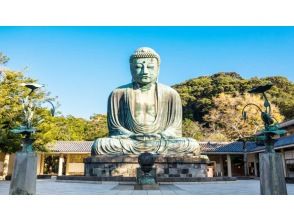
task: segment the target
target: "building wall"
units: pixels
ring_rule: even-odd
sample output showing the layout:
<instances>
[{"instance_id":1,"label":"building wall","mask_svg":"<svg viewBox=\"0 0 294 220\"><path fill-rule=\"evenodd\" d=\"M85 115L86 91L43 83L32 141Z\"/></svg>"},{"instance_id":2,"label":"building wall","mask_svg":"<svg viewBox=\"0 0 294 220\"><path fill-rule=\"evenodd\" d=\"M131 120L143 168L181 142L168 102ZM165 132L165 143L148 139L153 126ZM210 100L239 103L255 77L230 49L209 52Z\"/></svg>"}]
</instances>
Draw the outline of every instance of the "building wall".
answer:
<instances>
[{"instance_id":1,"label":"building wall","mask_svg":"<svg viewBox=\"0 0 294 220\"><path fill-rule=\"evenodd\" d=\"M284 151L285 155L285 159L286 171L286 176L289 177L294 177L294 149L290 149L292 150L286 150Z\"/></svg>"},{"instance_id":2,"label":"building wall","mask_svg":"<svg viewBox=\"0 0 294 220\"><path fill-rule=\"evenodd\" d=\"M291 127L286 128L287 132L287 136L292 135L294 134L294 126L289 126Z\"/></svg>"},{"instance_id":3,"label":"building wall","mask_svg":"<svg viewBox=\"0 0 294 220\"><path fill-rule=\"evenodd\" d=\"M0 161L4 162L2 161L4 161L5 154L1 152L0 153Z\"/></svg>"},{"instance_id":4,"label":"building wall","mask_svg":"<svg viewBox=\"0 0 294 220\"><path fill-rule=\"evenodd\" d=\"M66 157L66 175L84 175L84 162L83 162L85 158L89 157L91 155L88 153L84 154L68 154L64 157Z\"/></svg>"},{"instance_id":5,"label":"building wall","mask_svg":"<svg viewBox=\"0 0 294 220\"><path fill-rule=\"evenodd\" d=\"M215 162L214 171L214 176L228 176L228 172L227 155L225 154L210 154L208 156L211 162ZM231 168L232 176L243 176L244 174L244 158L242 154L230 154L231 162Z\"/></svg>"},{"instance_id":6,"label":"building wall","mask_svg":"<svg viewBox=\"0 0 294 220\"><path fill-rule=\"evenodd\" d=\"M229 156L231 156L232 173L232 176L244 176L244 156L242 154L238 154L238 155L233 154Z\"/></svg>"},{"instance_id":7,"label":"building wall","mask_svg":"<svg viewBox=\"0 0 294 220\"><path fill-rule=\"evenodd\" d=\"M5 154L0 152L0 176L3 175L3 171L4 161Z\"/></svg>"},{"instance_id":8,"label":"building wall","mask_svg":"<svg viewBox=\"0 0 294 220\"><path fill-rule=\"evenodd\" d=\"M222 165L221 160L222 158L224 164L225 158L224 160L224 155L208 155L208 157L210 161L211 163L212 161L213 167L213 171L209 171L212 172L213 172L213 176L223 176L224 174L223 166Z\"/></svg>"},{"instance_id":9,"label":"building wall","mask_svg":"<svg viewBox=\"0 0 294 220\"><path fill-rule=\"evenodd\" d=\"M255 176L255 169L259 169L256 167L255 167L257 164L255 160L256 154L247 154L247 158L248 174L250 176Z\"/></svg>"},{"instance_id":10,"label":"building wall","mask_svg":"<svg viewBox=\"0 0 294 220\"><path fill-rule=\"evenodd\" d=\"M39 152L37 155L37 175L41 174L40 173L40 167L41 159L41 155Z\"/></svg>"},{"instance_id":11,"label":"building wall","mask_svg":"<svg viewBox=\"0 0 294 220\"><path fill-rule=\"evenodd\" d=\"M11 176L13 171L15 159L15 154L10 154L8 169L8 176ZM4 153L0 153L0 177L3 173L3 164L5 155ZM40 173L40 154L38 154L37 157L37 175L41 174Z\"/></svg>"},{"instance_id":12,"label":"building wall","mask_svg":"<svg viewBox=\"0 0 294 220\"><path fill-rule=\"evenodd\" d=\"M84 164L83 159L90 156L89 152L84 154L63 154L65 161L63 164L63 171L64 169L63 175L84 175ZM227 166L226 155L217 154L213 155L208 155L210 161L212 161L209 172L211 177L211 173L214 176L228 176ZM286 174L287 177L294 177L294 148L290 149L284 149L285 156ZM244 175L244 166L239 167L243 157L242 155L231 155L232 167L232 176L240 176ZM258 167L253 166L258 165L258 161L254 161L254 157L258 156L258 153L252 154L247 154L248 175L252 176L255 175L255 168L258 174ZM12 175L13 167L14 166L15 154L11 154L10 156L8 170L8 176ZM41 174L42 167L41 158L41 153L38 153L37 175ZM4 157L5 155L4 153L0 153L0 175L2 175ZM238 157L239 162L234 164L234 158ZM54 156L58 158L61 154L54 154ZM45 156L51 155L45 153ZM53 174L57 176L57 172Z\"/></svg>"},{"instance_id":13,"label":"building wall","mask_svg":"<svg viewBox=\"0 0 294 220\"><path fill-rule=\"evenodd\" d=\"M9 160L8 170L8 174L6 175L11 176L13 171L15 158L15 154L11 154Z\"/></svg>"}]
</instances>

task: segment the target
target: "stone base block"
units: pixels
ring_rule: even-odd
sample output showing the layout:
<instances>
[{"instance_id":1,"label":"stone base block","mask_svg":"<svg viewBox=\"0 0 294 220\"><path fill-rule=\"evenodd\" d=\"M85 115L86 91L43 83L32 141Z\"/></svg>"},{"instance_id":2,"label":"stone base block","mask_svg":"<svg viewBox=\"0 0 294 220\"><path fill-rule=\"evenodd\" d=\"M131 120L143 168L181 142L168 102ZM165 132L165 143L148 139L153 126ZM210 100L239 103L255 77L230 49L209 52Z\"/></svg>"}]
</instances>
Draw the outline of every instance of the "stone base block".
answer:
<instances>
[{"instance_id":1,"label":"stone base block","mask_svg":"<svg viewBox=\"0 0 294 220\"><path fill-rule=\"evenodd\" d=\"M285 178L284 175L282 158L281 154L277 153L263 153L259 155L260 165L260 189L261 195L287 195L287 191Z\"/></svg>"},{"instance_id":2,"label":"stone base block","mask_svg":"<svg viewBox=\"0 0 294 220\"><path fill-rule=\"evenodd\" d=\"M149 175L144 175L144 172L140 169L142 168L137 168L136 171L136 180L137 184L148 185L156 184L157 182L156 172L156 168L152 168L152 170L147 174Z\"/></svg>"},{"instance_id":3,"label":"stone base block","mask_svg":"<svg viewBox=\"0 0 294 220\"><path fill-rule=\"evenodd\" d=\"M10 185L10 189L9 194L14 195L31 195L36 194L36 190L37 168L37 154L34 152L26 153L28 152L17 152L16 155L13 172Z\"/></svg>"},{"instance_id":4,"label":"stone base block","mask_svg":"<svg viewBox=\"0 0 294 220\"><path fill-rule=\"evenodd\" d=\"M142 170L140 169L142 168L137 168L136 171L136 182L139 183L140 183L139 181L142 176L144 176L144 174ZM150 176L151 177L153 178L155 183L157 183L156 172L157 174L156 168L151 168L153 169L149 172Z\"/></svg>"},{"instance_id":5,"label":"stone base block","mask_svg":"<svg viewBox=\"0 0 294 220\"><path fill-rule=\"evenodd\" d=\"M138 159L138 155L122 155L118 156L106 155L97 156L89 157L84 160L85 166L85 176L93 176L104 177L115 176L132 177L136 177L136 169L139 168ZM154 168L156 168L156 176L159 177L207 177L207 166L208 160L199 157L193 156L181 156L175 157L159 155L156 155L156 159L155 161Z\"/></svg>"},{"instance_id":6,"label":"stone base block","mask_svg":"<svg viewBox=\"0 0 294 220\"><path fill-rule=\"evenodd\" d=\"M158 190L160 189L159 184L135 184L134 186L134 190Z\"/></svg>"}]
</instances>

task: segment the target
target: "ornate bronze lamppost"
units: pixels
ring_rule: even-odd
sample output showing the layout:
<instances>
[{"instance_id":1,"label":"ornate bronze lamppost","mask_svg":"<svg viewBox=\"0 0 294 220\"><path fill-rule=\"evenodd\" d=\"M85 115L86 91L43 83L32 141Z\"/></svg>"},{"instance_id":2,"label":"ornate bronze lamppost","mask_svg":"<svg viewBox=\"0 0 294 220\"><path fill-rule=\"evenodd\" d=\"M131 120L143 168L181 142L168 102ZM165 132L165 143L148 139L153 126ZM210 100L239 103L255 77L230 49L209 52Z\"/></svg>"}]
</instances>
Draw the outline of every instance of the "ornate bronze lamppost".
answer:
<instances>
[{"instance_id":1,"label":"ornate bronze lamppost","mask_svg":"<svg viewBox=\"0 0 294 220\"><path fill-rule=\"evenodd\" d=\"M242 116L245 121L247 119L247 115L245 111L245 108L251 105L256 107L261 113L261 117L264 124L264 128L261 132L260 136L257 137L258 139L263 141L265 146L265 153L261 153L259 156L260 170L260 191L262 195L286 195L287 192L283 168L282 158L280 154L275 152L274 147L275 140L282 135L286 133L286 131L279 128L278 122L277 122L272 115L271 111L271 107L270 103L267 98L265 92L270 89L274 85L268 84L263 86L259 86L249 91L249 93L262 94L264 99L264 103L265 111L264 111L257 105L253 103L250 103L245 106L242 111Z\"/></svg>"},{"instance_id":2,"label":"ornate bronze lamppost","mask_svg":"<svg viewBox=\"0 0 294 220\"><path fill-rule=\"evenodd\" d=\"M153 168L155 161L155 157L152 153L146 152L139 154L138 161L141 167L137 169L137 178L135 186L134 184L134 189L137 190L159 190L159 184L157 183L156 172L156 168Z\"/></svg>"},{"instance_id":3,"label":"ornate bronze lamppost","mask_svg":"<svg viewBox=\"0 0 294 220\"><path fill-rule=\"evenodd\" d=\"M33 152L33 150L32 145L34 141L31 137L32 134L36 132L36 130L34 126L33 125L33 121L35 110L37 103L35 102L31 99L31 94L32 96L33 92L39 88L43 87L43 85L41 85L34 83L24 83L20 85L27 87L31 90L28 96L25 97L21 102L22 102L23 114L24 124L10 131L16 134L20 134L24 135L22 148L22 152ZM51 112L52 116L54 116L55 108L52 102L48 100L44 101L50 103L52 107ZM40 120L36 122L36 125L44 121L41 118Z\"/></svg>"},{"instance_id":4,"label":"ornate bronze lamppost","mask_svg":"<svg viewBox=\"0 0 294 220\"><path fill-rule=\"evenodd\" d=\"M44 86L34 83L24 83L20 84L31 90L28 96L27 96L22 100L23 114L23 124L16 128L10 131L14 133L23 135L22 144L22 150L16 153L16 157L10 186L10 190L9 194L24 194L28 195L37 193L36 192L37 155L33 148L33 142L36 140L32 138L32 134L36 132L35 126L43 121L43 119L40 119L34 123L33 122L36 107L42 102L35 102L31 97L35 90ZM48 100L44 100L52 105L51 113L53 117L55 109L53 103Z\"/></svg>"}]
</instances>

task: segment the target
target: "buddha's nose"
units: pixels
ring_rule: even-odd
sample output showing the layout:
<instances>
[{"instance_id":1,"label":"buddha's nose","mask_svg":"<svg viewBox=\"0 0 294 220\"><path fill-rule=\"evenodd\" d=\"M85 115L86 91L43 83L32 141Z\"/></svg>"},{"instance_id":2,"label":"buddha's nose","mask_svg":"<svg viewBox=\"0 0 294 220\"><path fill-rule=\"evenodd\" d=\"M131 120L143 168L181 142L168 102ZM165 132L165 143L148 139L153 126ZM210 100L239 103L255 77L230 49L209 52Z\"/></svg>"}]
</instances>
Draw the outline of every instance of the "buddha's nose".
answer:
<instances>
[{"instance_id":1,"label":"buddha's nose","mask_svg":"<svg viewBox=\"0 0 294 220\"><path fill-rule=\"evenodd\" d=\"M143 67L142 71L143 70L142 74L147 75L145 74L149 74L149 72L147 66L143 66Z\"/></svg>"}]
</instances>

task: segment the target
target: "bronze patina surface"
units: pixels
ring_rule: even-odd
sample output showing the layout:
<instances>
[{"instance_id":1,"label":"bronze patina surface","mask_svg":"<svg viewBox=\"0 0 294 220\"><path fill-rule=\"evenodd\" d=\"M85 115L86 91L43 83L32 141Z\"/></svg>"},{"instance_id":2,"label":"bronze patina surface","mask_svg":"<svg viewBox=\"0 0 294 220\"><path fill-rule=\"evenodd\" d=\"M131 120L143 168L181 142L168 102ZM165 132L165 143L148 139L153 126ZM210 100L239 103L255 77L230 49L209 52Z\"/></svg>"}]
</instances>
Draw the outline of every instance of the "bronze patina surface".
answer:
<instances>
[{"instance_id":1,"label":"bronze patina surface","mask_svg":"<svg viewBox=\"0 0 294 220\"><path fill-rule=\"evenodd\" d=\"M158 83L158 77L160 66L160 56L151 48L144 47L136 50L130 58L130 68L132 76L132 82L117 88L110 94L108 101L108 110L107 115L108 119L109 137L96 139L92 147L92 156L106 154L133 154L138 155L144 152L167 155L184 155L188 154L200 156L200 147L197 141L191 138L182 137L182 106L180 96L175 90L168 86Z\"/></svg>"}]
</instances>

